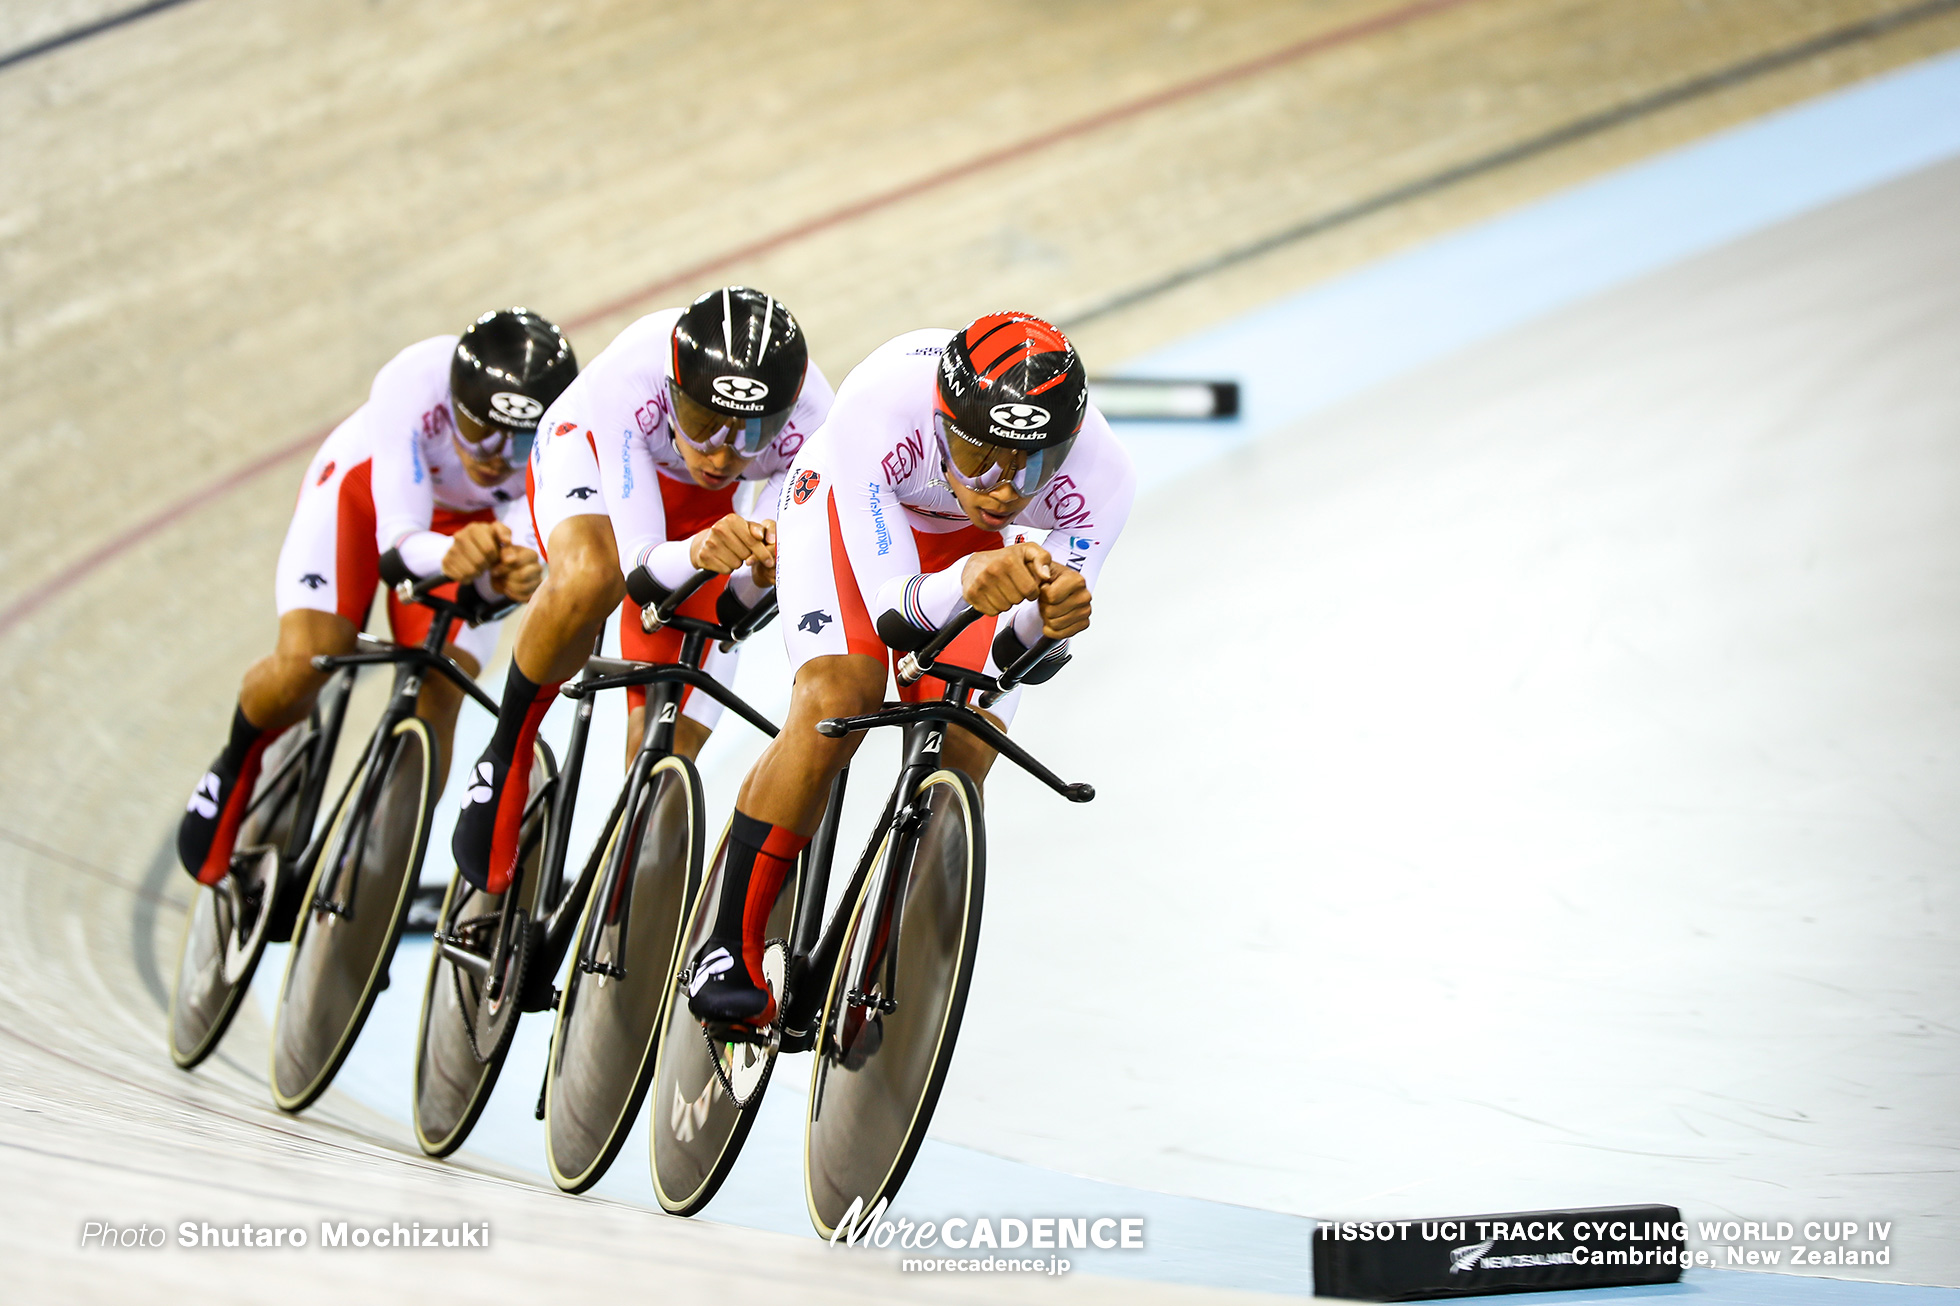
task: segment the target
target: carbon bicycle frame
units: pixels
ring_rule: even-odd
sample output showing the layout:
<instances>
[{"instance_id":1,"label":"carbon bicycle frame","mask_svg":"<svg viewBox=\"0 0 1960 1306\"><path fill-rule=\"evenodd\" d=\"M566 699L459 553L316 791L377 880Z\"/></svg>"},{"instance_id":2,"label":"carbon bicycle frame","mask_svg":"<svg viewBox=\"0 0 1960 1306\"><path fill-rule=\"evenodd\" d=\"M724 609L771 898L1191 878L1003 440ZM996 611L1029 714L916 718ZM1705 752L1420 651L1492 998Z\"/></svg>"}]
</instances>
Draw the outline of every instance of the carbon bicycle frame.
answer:
<instances>
[{"instance_id":1,"label":"carbon bicycle frame","mask_svg":"<svg viewBox=\"0 0 1960 1306\"><path fill-rule=\"evenodd\" d=\"M466 694L495 714L498 706L453 660L442 654L452 620L471 621L473 614L455 602L437 598L426 591L446 581L439 575L410 588L406 598L433 609L428 635L419 647L373 640L370 648L352 654L316 656L311 662L316 670L331 672L366 665L394 665L396 669L391 697L369 741L362 764L343 790L335 810L349 801L349 792L357 778L361 784L348 818L360 841L351 856L339 859L332 875L323 879L310 904L312 908L350 919L355 909L359 877L345 871L349 865L358 865L364 852L368 815L377 800L396 725L414 715L426 673L433 671L448 678ZM318 832L308 848L308 864L320 854L331 825ZM342 878L348 881L344 899L335 897Z\"/></svg>"},{"instance_id":2,"label":"carbon bicycle frame","mask_svg":"<svg viewBox=\"0 0 1960 1306\"><path fill-rule=\"evenodd\" d=\"M969 609L943 627L930 644L901 662L901 684L930 673L945 682L939 701L887 703L872 713L818 722L818 733L834 738L884 726L905 728L905 753L898 778L834 912L818 937L819 920L826 900L849 767L844 768L833 781L822 819L798 873L796 910L786 966L781 1052L805 1051L814 1046L819 1009L827 993L853 909L888 834L894 842L892 865L907 865L925 813L910 802L925 779L941 768L946 728L963 729L1074 803L1094 798L1092 786L1063 782L968 703L976 693L989 703L1013 688L1056 642L1043 640L997 678L955 666L935 664L932 659L980 614ZM901 907L902 876L892 875L886 883L880 912ZM890 978L896 975L897 937L893 937L881 964L887 977L885 1002L890 1002Z\"/></svg>"}]
</instances>

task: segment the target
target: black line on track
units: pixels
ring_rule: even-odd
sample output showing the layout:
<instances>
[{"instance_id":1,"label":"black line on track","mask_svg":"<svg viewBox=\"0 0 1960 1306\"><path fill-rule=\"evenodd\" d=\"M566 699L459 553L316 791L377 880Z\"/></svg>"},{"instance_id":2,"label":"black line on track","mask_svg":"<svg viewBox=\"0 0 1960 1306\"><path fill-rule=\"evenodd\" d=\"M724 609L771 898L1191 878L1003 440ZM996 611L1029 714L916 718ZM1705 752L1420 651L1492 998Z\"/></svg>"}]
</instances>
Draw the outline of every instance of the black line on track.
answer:
<instances>
[{"instance_id":1,"label":"black line on track","mask_svg":"<svg viewBox=\"0 0 1960 1306\"><path fill-rule=\"evenodd\" d=\"M141 1176L177 1184L189 1184L200 1188L229 1192L268 1201L284 1201L319 1210L356 1213L371 1218L374 1212L369 1207L329 1203L307 1198L303 1189L280 1192L248 1188L200 1176L190 1171L172 1173L79 1154L51 1150L0 1139L0 1147L70 1163L95 1166L124 1174Z\"/></svg>"},{"instance_id":2,"label":"black line on track","mask_svg":"<svg viewBox=\"0 0 1960 1306\"><path fill-rule=\"evenodd\" d=\"M0 827L0 840L113 886L139 896L149 895L156 905L180 912L187 910L185 905L170 899L161 893L161 885L168 877L157 877L154 862L143 886L133 885L117 875L39 841Z\"/></svg>"},{"instance_id":3,"label":"black line on track","mask_svg":"<svg viewBox=\"0 0 1960 1306\"><path fill-rule=\"evenodd\" d=\"M257 1120L133 1079L48 1045L1 1024L0 1035L53 1059L91 1073L123 1087L159 1099L189 1111L196 1111L228 1122L267 1132L296 1142L366 1160L395 1160L429 1174L461 1177L523 1192L551 1193L539 1183L481 1170L452 1158L430 1158L381 1139L359 1133L352 1125L317 1117L308 1118L315 1127L345 1135L345 1140L307 1133L282 1122L299 1118L280 1115ZM605 1196L588 1193L577 1196L578 1201L589 1201L623 1210L656 1215L660 1212Z\"/></svg>"},{"instance_id":4,"label":"black line on track","mask_svg":"<svg viewBox=\"0 0 1960 1306\"><path fill-rule=\"evenodd\" d=\"M1399 205L1672 107L1743 83L1832 51L1880 37L1912 24L1960 10L1960 0L1928 0L1924 3L1832 30L1780 50L1760 55L1576 120L1539 135L1389 189L1201 261L1115 296L1056 322L1064 330L1071 330L1296 242L1309 239Z\"/></svg>"},{"instance_id":5,"label":"black line on track","mask_svg":"<svg viewBox=\"0 0 1960 1306\"><path fill-rule=\"evenodd\" d=\"M142 983L161 1011L168 1014L171 1004L171 994L163 978L156 944L158 905L169 901L163 894L163 888L178 864L173 840L167 839L160 844L143 881L143 887L136 892L132 915L132 939L133 961Z\"/></svg>"},{"instance_id":6,"label":"black line on track","mask_svg":"<svg viewBox=\"0 0 1960 1306\"><path fill-rule=\"evenodd\" d=\"M155 13L187 2L187 0L150 0L150 2L106 17L10 52L0 55L0 70L29 60Z\"/></svg>"}]
</instances>

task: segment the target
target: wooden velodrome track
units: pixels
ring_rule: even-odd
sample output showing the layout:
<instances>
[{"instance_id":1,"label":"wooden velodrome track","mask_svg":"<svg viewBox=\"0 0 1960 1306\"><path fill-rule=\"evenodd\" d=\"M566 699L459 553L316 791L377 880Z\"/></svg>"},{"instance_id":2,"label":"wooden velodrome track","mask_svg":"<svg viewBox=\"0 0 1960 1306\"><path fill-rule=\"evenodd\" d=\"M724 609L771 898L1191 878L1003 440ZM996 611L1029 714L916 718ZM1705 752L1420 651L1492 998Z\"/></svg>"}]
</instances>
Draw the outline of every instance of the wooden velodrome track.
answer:
<instances>
[{"instance_id":1,"label":"wooden velodrome track","mask_svg":"<svg viewBox=\"0 0 1960 1306\"><path fill-rule=\"evenodd\" d=\"M458 327L484 308L523 302L567 324L583 358L639 313L735 279L765 286L794 306L833 379L889 334L1014 304L1063 320L1095 370L1383 253L1668 146L1960 42L1960 14L1903 0L1331 0L1325 3L1000 4L962 8L875 4L343 6L196 0L0 70L0 377L7 403L0 550L0 1076L9 1185L0 1243L25 1281L113 1285L120 1275L70 1250L85 1218L484 1217L504 1243L554 1252L445 1268L459 1289L561 1281L570 1254L586 1284L644 1284L655 1251L663 1289L976 1299L987 1285L898 1279L794 1241L541 1194L530 1180L423 1162L402 1132L333 1097L298 1121L272 1112L263 1087L263 1030L244 1020L221 1058L193 1077L169 1067L158 1008L186 893L157 850L219 734L239 672L271 639L270 570L304 456L402 343ZM175 1257L142 1261L142 1283L181 1283L217 1299L254 1299L251 1271ZM402 1262L380 1255L310 1265L298 1296L397 1282ZM0 54L112 6L50 6L0 26ZM1074 1278L1054 1292L1116 1298L1114 1285ZM1123 1284L1124 1299L1198 1295Z\"/></svg>"}]
</instances>

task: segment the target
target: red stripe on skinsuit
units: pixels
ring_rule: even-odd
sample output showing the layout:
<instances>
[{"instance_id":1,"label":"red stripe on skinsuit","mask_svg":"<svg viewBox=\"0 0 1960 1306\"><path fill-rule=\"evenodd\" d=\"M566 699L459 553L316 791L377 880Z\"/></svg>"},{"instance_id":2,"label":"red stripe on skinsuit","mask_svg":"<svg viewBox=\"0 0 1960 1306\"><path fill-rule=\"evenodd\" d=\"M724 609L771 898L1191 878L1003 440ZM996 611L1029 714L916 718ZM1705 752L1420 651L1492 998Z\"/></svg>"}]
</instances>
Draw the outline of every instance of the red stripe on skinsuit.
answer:
<instances>
[{"instance_id":1,"label":"red stripe on skinsuit","mask_svg":"<svg viewBox=\"0 0 1960 1306\"><path fill-rule=\"evenodd\" d=\"M379 581L376 518L371 491L371 460L364 460L346 470L338 488L336 531L336 611L359 629L363 628Z\"/></svg>"},{"instance_id":2,"label":"red stripe on skinsuit","mask_svg":"<svg viewBox=\"0 0 1960 1306\"><path fill-rule=\"evenodd\" d=\"M838 618L843 623L849 652L863 654L885 662L890 651L877 634L860 591L842 535L839 515L833 491L826 494L830 535L830 547L835 589L840 610Z\"/></svg>"}]
</instances>

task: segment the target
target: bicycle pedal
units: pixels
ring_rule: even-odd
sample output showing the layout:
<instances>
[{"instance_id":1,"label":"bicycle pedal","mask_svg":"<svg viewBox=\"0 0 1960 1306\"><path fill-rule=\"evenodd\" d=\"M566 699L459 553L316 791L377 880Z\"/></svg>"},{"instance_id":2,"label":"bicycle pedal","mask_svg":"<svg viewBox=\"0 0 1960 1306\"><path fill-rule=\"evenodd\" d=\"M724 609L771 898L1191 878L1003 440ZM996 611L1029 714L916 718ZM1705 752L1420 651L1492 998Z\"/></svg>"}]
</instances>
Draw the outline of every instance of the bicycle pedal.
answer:
<instances>
[{"instance_id":1,"label":"bicycle pedal","mask_svg":"<svg viewBox=\"0 0 1960 1306\"><path fill-rule=\"evenodd\" d=\"M738 1023L702 1022L713 1041L743 1043L758 1046L767 1046L770 1042L769 1031Z\"/></svg>"}]
</instances>

